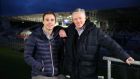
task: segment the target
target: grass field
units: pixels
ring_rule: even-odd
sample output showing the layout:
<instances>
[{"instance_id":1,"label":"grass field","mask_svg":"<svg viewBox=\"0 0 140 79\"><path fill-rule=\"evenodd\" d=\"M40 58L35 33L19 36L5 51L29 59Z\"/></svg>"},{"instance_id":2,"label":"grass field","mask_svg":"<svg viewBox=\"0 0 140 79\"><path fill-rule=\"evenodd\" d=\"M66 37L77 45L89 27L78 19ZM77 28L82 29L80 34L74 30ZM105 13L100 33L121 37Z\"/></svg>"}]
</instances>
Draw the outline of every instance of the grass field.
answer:
<instances>
[{"instance_id":1,"label":"grass field","mask_svg":"<svg viewBox=\"0 0 140 79\"><path fill-rule=\"evenodd\" d=\"M30 67L24 62L23 53L24 52L20 52L20 51L8 48L6 48L0 47L0 79L31 79L30 76ZM139 74L140 70L139 66L138 68L134 68L133 66L130 66L128 69L127 66L118 65L114 65L116 66L112 69L113 74L111 75L117 75L115 76L119 78L113 78L116 79L140 79L140 75ZM102 75L106 76L107 75L106 68L102 68L104 67L102 66L99 71L100 71L99 74ZM125 77L123 72L121 71L125 71L125 74L127 71L126 77L128 78L124 78ZM121 76L120 74L121 72L122 74ZM123 78L121 78L122 75ZM116 72L118 73L113 73ZM130 74L132 75L127 75ZM106 79L106 77L104 78ZM128 71L130 72L127 72ZM118 74L119 73L119 76Z\"/></svg>"},{"instance_id":2,"label":"grass field","mask_svg":"<svg viewBox=\"0 0 140 79\"><path fill-rule=\"evenodd\" d=\"M13 49L8 48L4 48L0 47L0 79L30 79L30 69L28 65L27 67L27 63L26 65L23 58L23 52L13 50Z\"/></svg>"}]
</instances>

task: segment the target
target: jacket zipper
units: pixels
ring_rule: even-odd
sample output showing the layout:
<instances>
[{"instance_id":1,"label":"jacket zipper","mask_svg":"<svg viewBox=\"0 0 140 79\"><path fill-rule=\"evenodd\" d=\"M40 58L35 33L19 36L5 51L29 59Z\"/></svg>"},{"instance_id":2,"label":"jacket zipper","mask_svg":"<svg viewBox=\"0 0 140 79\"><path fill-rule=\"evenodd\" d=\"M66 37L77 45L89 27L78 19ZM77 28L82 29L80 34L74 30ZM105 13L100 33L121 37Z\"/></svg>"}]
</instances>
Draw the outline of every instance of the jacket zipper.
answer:
<instances>
[{"instance_id":1,"label":"jacket zipper","mask_svg":"<svg viewBox=\"0 0 140 79\"><path fill-rule=\"evenodd\" d=\"M53 71L52 76L54 76L54 68L53 57L52 52L53 54L52 49L51 41L49 41L50 52L51 56L52 66Z\"/></svg>"},{"instance_id":2,"label":"jacket zipper","mask_svg":"<svg viewBox=\"0 0 140 79\"><path fill-rule=\"evenodd\" d=\"M42 59L42 65L43 67L41 71L44 72L44 68L45 70L44 66L45 68L44 61Z\"/></svg>"}]
</instances>

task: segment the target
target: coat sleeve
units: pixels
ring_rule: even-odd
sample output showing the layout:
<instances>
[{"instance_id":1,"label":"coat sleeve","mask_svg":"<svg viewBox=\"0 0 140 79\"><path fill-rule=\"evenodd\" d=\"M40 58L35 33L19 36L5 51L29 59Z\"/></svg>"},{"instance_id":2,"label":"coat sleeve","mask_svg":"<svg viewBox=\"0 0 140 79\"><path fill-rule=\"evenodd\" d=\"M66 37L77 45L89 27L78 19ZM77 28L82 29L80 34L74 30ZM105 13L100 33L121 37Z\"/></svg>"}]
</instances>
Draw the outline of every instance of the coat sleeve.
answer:
<instances>
[{"instance_id":1,"label":"coat sleeve","mask_svg":"<svg viewBox=\"0 0 140 79\"><path fill-rule=\"evenodd\" d=\"M74 44L73 43L74 39L72 35L73 35L73 29L70 28L72 27L67 27L69 28L65 29L66 32L68 37L66 38L65 45L64 57L63 66L63 70L64 70L63 74L65 75L69 75L73 74L72 70L73 72L73 61L75 61L74 58L74 54L73 56L74 50L73 52L74 46L73 47Z\"/></svg>"},{"instance_id":2,"label":"coat sleeve","mask_svg":"<svg viewBox=\"0 0 140 79\"><path fill-rule=\"evenodd\" d=\"M114 40L109 36L102 31L98 29L98 40L100 45L106 48L112 53L114 54L112 55L116 55L114 56L124 61L125 62L128 57L131 57L125 52L127 51L124 51L122 47Z\"/></svg>"},{"instance_id":3,"label":"coat sleeve","mask_svg":"<svg viewBox=\"0 0 140 79\"><path fill-rule=\"evenodd\" d=\"M34 56L35 52L35 46L36 48L35 44L36 45L35 41L35 37L32 35L30 35L28 39L25 41L24 54L24 59L27 64L33 68L40 70L41 70L43 66L42 65L41 63L35 60Z\"/></svg>"}]
</instances>

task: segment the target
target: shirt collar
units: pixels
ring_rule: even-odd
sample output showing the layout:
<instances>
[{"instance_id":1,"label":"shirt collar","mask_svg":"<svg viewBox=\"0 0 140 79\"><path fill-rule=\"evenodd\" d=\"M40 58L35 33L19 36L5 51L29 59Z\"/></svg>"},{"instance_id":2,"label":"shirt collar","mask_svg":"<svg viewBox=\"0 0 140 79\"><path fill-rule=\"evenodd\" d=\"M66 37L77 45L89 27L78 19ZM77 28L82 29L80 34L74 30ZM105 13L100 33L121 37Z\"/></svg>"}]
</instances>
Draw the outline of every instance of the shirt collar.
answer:
<instances>
[{"instance_id":1,"label":"shirt collar","mask_svg":"<svg viewBox=\"0 0 140 79\"><path fill-rule=\"evenodd\" d=\"M82 26L82 28L78 29L77 30L75 26L75 28L77 31L79 36L82 34L85 29L85 26Z\"/></svg>"},{"instance_id":2,"label":"shirt collar","mask_svg":"<svg viewBox=\"0 0 140 79\"><path fill-rule=\"evenodd\" d=\"M42 27L43 32L46 36L48 39L52 39L54 34L53 32L50 36L49 36L47 32L46 32L44 27Z\"/></svg>"}]
</instances>

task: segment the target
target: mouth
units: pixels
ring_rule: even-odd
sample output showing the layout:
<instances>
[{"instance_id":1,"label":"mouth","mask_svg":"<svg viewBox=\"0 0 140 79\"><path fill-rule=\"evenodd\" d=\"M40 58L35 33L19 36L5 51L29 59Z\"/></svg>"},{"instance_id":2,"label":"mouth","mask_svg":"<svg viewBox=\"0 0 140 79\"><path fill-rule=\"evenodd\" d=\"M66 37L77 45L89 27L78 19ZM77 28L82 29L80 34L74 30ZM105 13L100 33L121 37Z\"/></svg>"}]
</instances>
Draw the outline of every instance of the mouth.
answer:
<instances>
[{"instance_id":1,"label":"mouth","mask_svg":"<svg viewBox=\"0 0 140 79\"><path fill-rule=\"evenodd\" d=\"M48 25L48 27L52 27L54 25Z\"/></svg>"}]
</instances>

